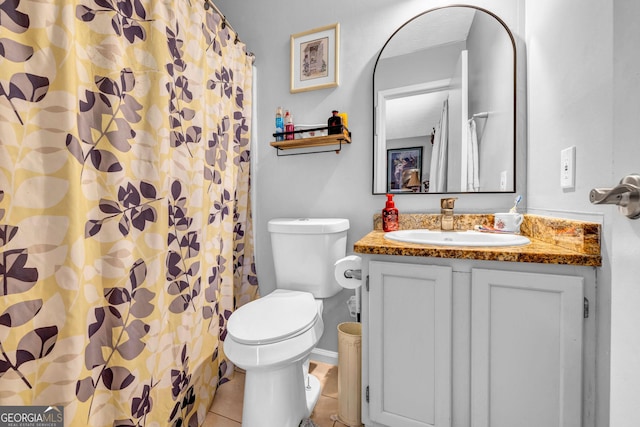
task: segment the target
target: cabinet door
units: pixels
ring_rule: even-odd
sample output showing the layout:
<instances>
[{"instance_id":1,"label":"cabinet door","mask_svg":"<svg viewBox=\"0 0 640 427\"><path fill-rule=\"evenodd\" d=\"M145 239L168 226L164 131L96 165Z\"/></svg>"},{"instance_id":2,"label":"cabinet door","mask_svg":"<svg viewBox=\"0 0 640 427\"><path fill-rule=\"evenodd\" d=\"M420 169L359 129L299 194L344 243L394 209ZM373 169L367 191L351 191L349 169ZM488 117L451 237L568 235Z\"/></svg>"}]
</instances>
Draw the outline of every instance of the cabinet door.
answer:
<instances>
[{"instance_id":1,"label":"cabinet door","mask_svg":"<svg viewBox=\"0 0 640 427\"><path fill-rule=\"evenodd\" d=\"M423 427L427 426L446 427L451 426L451 337L452 269L447 267L381 262L371 262L369 271L370 281L369 306L369 375L370 417L373 422L394 427Z\"/></svg>"},{"instance_id":2,"label":"cabinet door","mask_svg":"<svg viewBox=\"0 0 640 427\"><path fill-rule=\"evenodd\" d=\"M577 427L581 426L582 375L583 281L582 277L476 269L472 269L472 427Z\"/></svg>"}]
</instances>

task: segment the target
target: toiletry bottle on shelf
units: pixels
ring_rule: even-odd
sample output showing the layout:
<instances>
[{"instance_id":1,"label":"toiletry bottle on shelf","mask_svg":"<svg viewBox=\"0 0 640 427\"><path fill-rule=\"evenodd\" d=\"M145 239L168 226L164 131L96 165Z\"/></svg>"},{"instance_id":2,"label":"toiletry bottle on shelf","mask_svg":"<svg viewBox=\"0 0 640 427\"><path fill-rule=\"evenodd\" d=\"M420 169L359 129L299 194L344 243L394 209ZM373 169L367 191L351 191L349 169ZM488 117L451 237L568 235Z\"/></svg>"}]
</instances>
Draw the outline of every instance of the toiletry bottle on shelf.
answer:
<instances>
[{"instance_id":1,"label":"toiletry bottle on shelf","mask_svg":"<svg viewBox=\"0 0 640 427\"><path fill-rule=\"evenodd\" d=\"M339 112L338 114L341 118L342 124L345 128L348 128L348 117L347 113L343 112Z\"/></svg>"},{"instance_id":2,"label":"toiletry bottle on shelf","mask_svg":"<svg viewBox=\"0 0 640 427\"><path fill-rule=\"evenodd\" d=\"M278 107L276 112L275 123L276 133L281 134L284 132L284 124L282 111L282 107ZM280 141L284 140L284 139L283 135L276 135L276 141Z\"/></svg>"},{"instance_id":3,"label":"toiletry bottle on shelf","mask_svg":"<svg viewBox=\"0 0 640 427\"><path fill-rule=\"evenodd\" d=\"M383 231L387 232L390 231L395 231L399 229L399 217L398 210L395 206L392 194L387 194L387 198L386 205L382 212Z\"/></svg>"},{"instance_id":4,"label":"toiletry bottle on shelf","mask_svg":"<svg viewBox=\"0 0 640 427\"><path fill-rule=\"evenodd\" d=\"M328 134L341 134L342 132L342 119L338 114L340 113L336 110L332 110L332 115L328 120Z\"/></svg>"},{"instance_id":5,"label":"toiletry bottle on shelf","mask_svg":"<svg viewBox=\"0 0 640 427\"><path fill-rule=\"evenodd\" d=\"M285 136L286 140L293 140L294 138L294 126L292 117L288 109L285 113L284 122L285 132Z\"/></svg>"}]
</instances>

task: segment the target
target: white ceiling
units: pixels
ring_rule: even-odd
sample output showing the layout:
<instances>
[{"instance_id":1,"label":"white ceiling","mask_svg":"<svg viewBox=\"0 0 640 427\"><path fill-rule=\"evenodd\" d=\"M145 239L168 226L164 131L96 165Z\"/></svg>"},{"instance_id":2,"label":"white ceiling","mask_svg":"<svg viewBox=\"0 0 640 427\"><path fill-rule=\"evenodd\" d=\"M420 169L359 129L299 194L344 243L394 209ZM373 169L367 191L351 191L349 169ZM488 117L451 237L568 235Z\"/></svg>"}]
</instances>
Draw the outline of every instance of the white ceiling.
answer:
<instances>
[{"instance_id":1,"label":"white ceiling","mask_svg":"<svg viewBox=\"0 0 640 427\"><path fill-rule=\"evenodd\" d=\"M441 45L458 42L466 40L476 12L475 8L459 7L448 7L426 13L411 21L396 33L385 47L380 58L388 58L407 54Z\"/></svg>"},{"instance_id":2,"label":"white ceiling","mask_svg":"<svg viewBox=\"0 0 640 427\"><path fill-rule=\"evenodd\" d=\"M396 139L430 135L433 127L436 127L440 119L443 103L448 96L448 91L439 91L388 100L386 103L386 128L385 130L387 139Z\"/></svg>"}]
</instances>

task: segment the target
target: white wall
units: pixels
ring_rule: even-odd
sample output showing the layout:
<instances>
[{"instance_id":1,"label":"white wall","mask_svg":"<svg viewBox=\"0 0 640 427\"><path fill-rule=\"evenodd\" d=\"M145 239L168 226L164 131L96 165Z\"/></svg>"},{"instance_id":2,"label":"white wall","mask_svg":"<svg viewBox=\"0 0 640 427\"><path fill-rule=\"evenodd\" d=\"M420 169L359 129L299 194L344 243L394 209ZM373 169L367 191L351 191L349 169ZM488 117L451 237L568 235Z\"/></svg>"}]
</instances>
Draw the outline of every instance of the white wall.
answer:
<instances>
[{"instance_id":1,"label":"white wall","mask_svg":"<svg viewBox=\"0 0 640 427\"><path fill-rule=\"evenodd\" d=\"M402 82L407 86L446 79L450 79L460 54L460 50L464 49L466 43L458 42L393 57L380 59L376 69L376 90L394 89L398 87L398 81ZM379 47L377 54L382 47Z\"/></svg>"},{"instance_id":2,"label":"white wall","mask_svg":"<svg viewBox=\"0 0 640 427\"><path fill-rule=\"evenodd\" d=\"M505 20L517 38L526 39L526 61L522 61L525 47L519 44L518 69L527 75L527 85L518 88L519 101L527 99L525 108L519 104L519 137L527 139L527 176L518 179L528 184L525 198L529 212L601 221L603 225L603 267L598 269L598 356L597 427L628 427L640 425L637 402L640 391L640 334L636 333L640 320L640 275L639 250L640 222L621 217L613 206L592 206L587 199L590 188L614 186L624 174L640 171L640 144L636 143L640 132L640 58L636 50L640 34L640 3L636 0L493 0L472 2L491 10ZM254 157L258 169L253 181L257 188L256 206L259 271L263 294L273 289L273 270L265 221L274 216L344 216L350 219L349 246L371 229L371 215L382 208L384 196L371 196L372 126L371 74L378 51L391 33L408 18L428 8L444 5L445 1L406 0L402 2L371 0L300 2L277 0L268 2L241 0L216 1L258 59L258 147ZM289 35L336 22L342 25L340 88L293 95L289 93ZM333 107L348 112L354 142L340 153L278 158L270 146L274 109L279 105L292 109L298 122L314 122L325 120ZM487 211L506 206L513 196L463 195L457 203L458 211ZM564 190L559 187L559 150L576 145L576 189ZM401 212L437 211L439 195L395 196ZM322 348L336 350L336 336L330 332L341 313L331 312ZM609 411L609 364L611 360L611 406ZM526 169L519 163L518 174Z\"/></svg>"},{"instance_id":3,"label":"white wall","mask_svg":"<svg viewBox=\"0 0 640 427\"><path fill-rule=\"evenodd\" d=\"M608 426L608 399L611 277L609 257L611 242L611 221L623 219L602 214L611 210L590 204L588 195L591 188L608 186L612 184L613 86L613 41L612 0L535 0L526 3L526 32L528 87L528 208L530 212L604 221L603 249L605 266L598 271L597 306L598 325L596 423L598 427ZM560 186L560 150L576 145L576 190L563 190Z\"/></svg>"},{"instance_id":4,"label":"white wall","mask_svg":"<svg viewBox=\"0 0 640 427\"><path fill-rule=\"evenodd\" d=\"M579 0L565 0L561 2L547 0L527 3L528 92L529 166L529 210L545 212L602 212L602 208L592 206L588 200L589 188L608 185L611 181L612 95L613 82L611 5L608 0L589 1L589 6ZM603 245L605 265L598 277L598 305L596 314L599 318L597 366L598 371L597 426L608 426L608 355L611 281L606 255L609 251L610 227L605 217ZM576 145L576 190L568 191L560 189L559 150Z\"/></svg>"},{"instance_id":5,"label":"white wall","mask_svg":"<svg viewBox=\"0 0 640 427\"><path fill-rule=\"evenodd\" d=\"M613 211L613 226L610 263L612 273L611 284L611 407L610 426L615 427L634 427L640 425L640 415L638 411L638 397L640 393L640 334L637 329L640 324L640 246L640 221L630 221ZM640 39L640 3L636 0L615 0L613 11L614 104L613 109L613 184L627 173L640 173L640 146L638 142L640 130L640 56L637 52Z\"/></svg>"},{"instance_id":6,"label":"white wall","mask_svg":"<svg viewBox=\"0 0 640 427\"><path fill-rule=\"evenodd\" d=\"M640 425L640 415L637 410L640 387L640 335L637 330L640 323L640 275L639 254L640 221L632 221L619 214L614 206L593 206L588 201L589 189L597 187L612 187L626 174L640 171L640 147L637 141L640 130L640 58L637 52L637 45L640 38L640 3L635 0L538 0L526 2L528 63L529 191L529 211L551 212L567 216L601 216L603 224L603 267L598 270L598 392L596 426L629 427ZM559 150L576 145L576 189L570 192L559 188Z\"/></svg>"},{"instance_id":7,"label":"white wall","mask_svg":"<svg viewBox=\"0 0 640 427\"><path fill-rule=\"evenodd\" d=\"M373 123L372 80L373 67L379 51L390 35L409 18L430 8L450 4L443 0L405 0L401 2L384 0L330 0L311 2L276 0L268 1L216 0L216 4L239 34L240 38L257 57L258 81L257 150L252 154L256 172L252 182L257 187L254 208L256 226L257 264L261 293L266 294L274 289L274 276L269 237L265 229L269 219L282 216L291 217L328 216L349 218L351 226L348 236L349 252L354 243L372 229L372 216L384 207L385 195L372 196L372 145ZM290 35L331 24L339 22L341 27L340 66L340 84L337 88L290 94L289 89L289 63ZM348 112L353 143L338 154L328 153L277 158L275 149L271 147L275 111L278 106L289 109L297 123L315 123L327 121L332 109ZM320 349L337 351L337 324L341 321L350 320L345 302L351 292L345 291L339 297L325 303L325 333L319 344ZM461 212L486 212L510 207L514 198L513 194L493 195L462 195L456 203L456 209ZM523 31L522 0L476 0L467 2L490 9L504 19L516 35ZM440 195L397 195L395 199L400 212L439 212ZM521 174L525 169L522 162L517 168Z\"/></svg>"},{"instance_id":8,"label":"white wall","mask_svg":"<svg viewBox=\"0 0 640 427\"><path fill-rule=\"evenodd\" d=\"M514 155L513 151L503 149L512 140L514 131L512 112L514 90L514 86L504 83L509 81L514 70L504 64L512 63L512 42L504 31L497 31L496 27L502 30L501 25L487 14L476 14L468 39L469 61L469 115L482 112L489 112L487 119L476 119L478 138L479 162L482 166L479 171L480 190L500 188L501 171L510 171ZM513 182L513 176L508 173L507 182Z\"/></svg>"}]
</instances>

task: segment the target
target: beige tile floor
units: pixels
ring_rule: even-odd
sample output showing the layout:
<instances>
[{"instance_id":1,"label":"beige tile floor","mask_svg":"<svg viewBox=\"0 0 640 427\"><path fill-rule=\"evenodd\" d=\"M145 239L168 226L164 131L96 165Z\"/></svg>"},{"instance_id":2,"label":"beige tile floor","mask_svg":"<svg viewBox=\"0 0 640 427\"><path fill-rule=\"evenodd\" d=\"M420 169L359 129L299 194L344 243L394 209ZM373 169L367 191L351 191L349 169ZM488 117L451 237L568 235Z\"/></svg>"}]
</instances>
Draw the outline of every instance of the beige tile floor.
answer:
<instances>
[{"instance_id":1,"label":"beige tile floor","mask_svg":"<svg viewBox=\"0 0 640 427\"><path fill-rule=\"evenodd\" d=\"M218 388L212 405L202 427L240 427L242 419L242 407L245 376L243 372L237 371L231 381L224 384ZM309 371L318 378L322 386L322 392L313 412L311 418L319 427L344 427L339 421L335 421L332 417L336 415L338 410L338 370L337 366L311 361Z\"/></svg>"}]
</instances>

